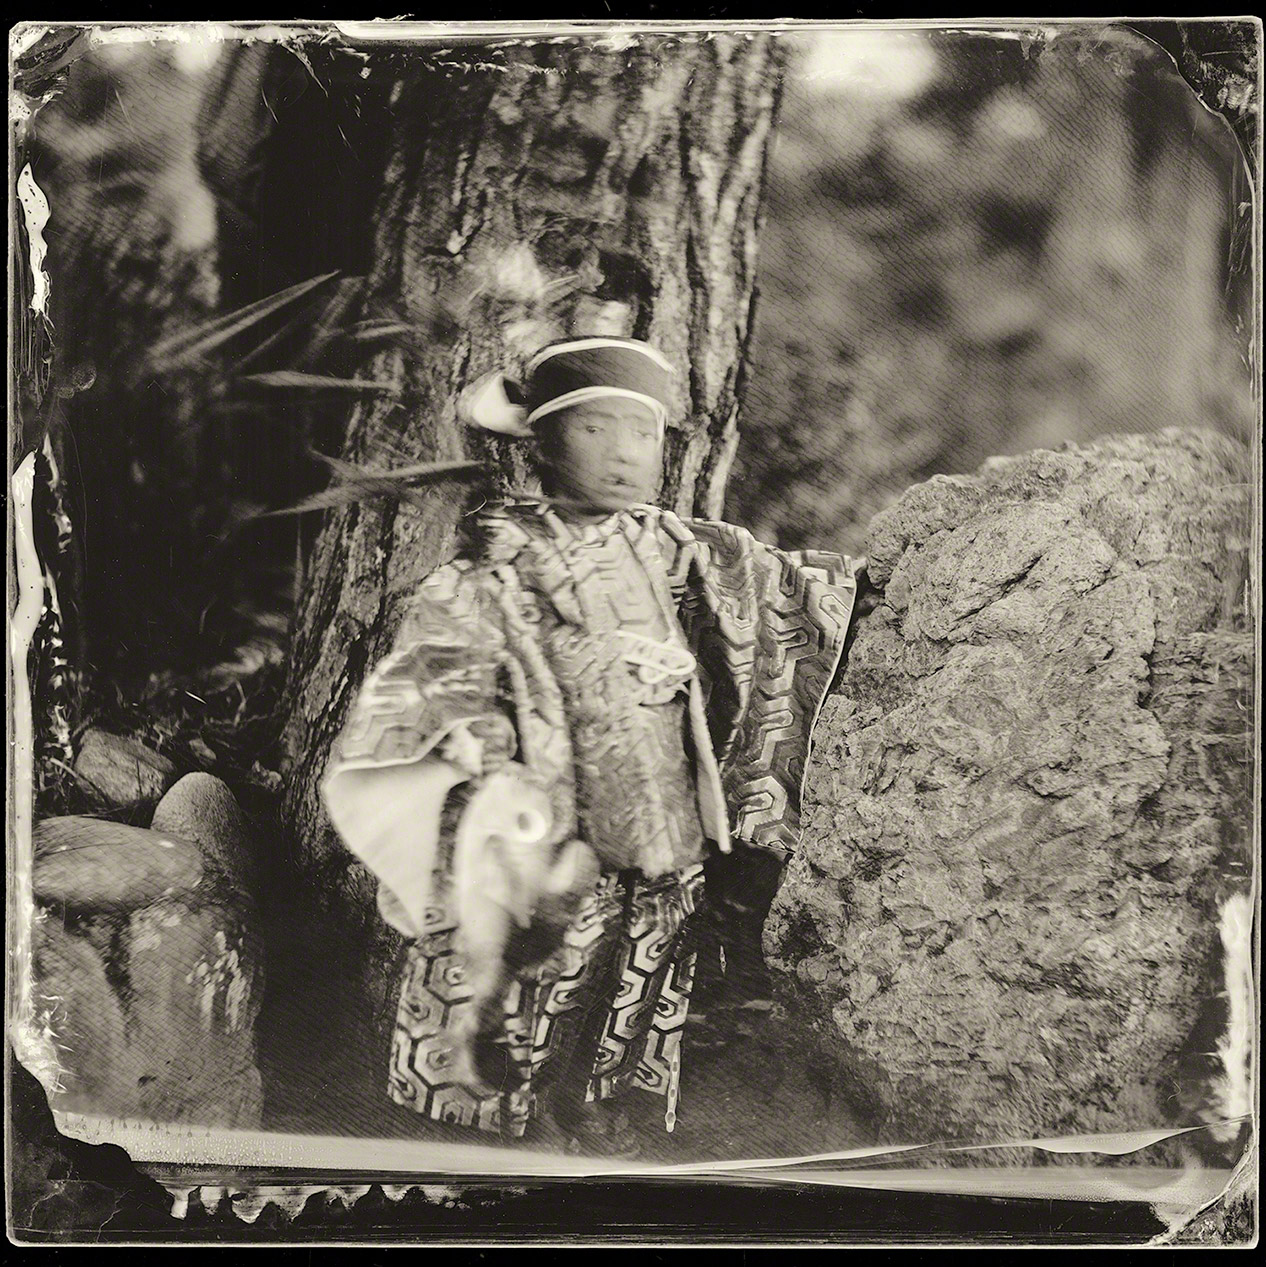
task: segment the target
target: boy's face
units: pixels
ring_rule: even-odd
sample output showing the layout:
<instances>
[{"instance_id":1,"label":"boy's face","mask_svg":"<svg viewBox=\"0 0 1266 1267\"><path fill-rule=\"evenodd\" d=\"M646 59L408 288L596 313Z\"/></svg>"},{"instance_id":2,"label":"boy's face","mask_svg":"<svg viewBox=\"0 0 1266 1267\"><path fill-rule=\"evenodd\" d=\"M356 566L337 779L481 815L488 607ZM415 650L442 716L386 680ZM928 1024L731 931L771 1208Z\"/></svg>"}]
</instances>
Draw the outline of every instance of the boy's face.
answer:
<instances>
[{"instance_id":1,"label":"boy's face","mask_svg":"<svg viewBox=\"0 0 1266 1267\"><path fill-rule=\"evenodd\" d=\"M597 513L608 514L623 510L634 504L650 502L656 494L661 476L662 441L659 425L649 405L624 397L600 398L560 411L552 423L554 430L547 456L553 479L553 492Z\"/></svg>"}]
</instances>

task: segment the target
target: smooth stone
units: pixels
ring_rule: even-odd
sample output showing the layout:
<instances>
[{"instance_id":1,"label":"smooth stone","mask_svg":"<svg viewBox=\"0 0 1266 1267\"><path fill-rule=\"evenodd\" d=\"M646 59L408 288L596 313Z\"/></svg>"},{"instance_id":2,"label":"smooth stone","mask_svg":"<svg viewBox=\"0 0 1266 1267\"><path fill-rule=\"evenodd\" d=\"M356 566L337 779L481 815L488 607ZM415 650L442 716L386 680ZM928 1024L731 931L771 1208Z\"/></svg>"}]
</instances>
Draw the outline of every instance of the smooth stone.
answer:
<instances>
[{"instance_id":1,"label":"smooth stone","mask_svg":"<svg viewBox=\"0 0 1266 1267\"><path fill-rule=\"evenodd\" d=\"M57 1088L49 1098L55 1107L89 1114L236 1129L257 1129L261 1122L262 1090L254 1031L262 987L259 947L230 908L212 901L193 910L180 901L160 901L132 913L109 955L101 955L86 939L51 919L40 922L35 935L33 966L37 997L49 1003L43 1019L58 1054Z\"/></svg>"},{"instance_id":2,"label":"smooth stone","mask_svg":"<svg viewBox=\"0 0 1266 1267\"><path fill-rule=\"evenodd\" d=\"M196 772L184 776L164 796L155 811L151 826L152 831L174 834L198 846L205 859L213 863L237 890L248 890L254 867L254 853L249 824L233 793L221 779L207 773Z\"/></svg>"},{"instance_id":3,"label":"smooth stone","mask_svg":"<svg viewBox=\"0 0 1266 1267\"><path fill-rule=\"evenodd\" d=\"M38 902L91 911L130 911L163 898L186 894L198 886L203 876L203 858L197 846L168 833L135 827L86 816L49 818L36 825L33 834L35 851L33 885Z\"/></svg>"},{"instance_id":4,"label":"smooth stone","mask_svg":"<svg viewBox=\"0 0 1266 1267\"><path fill-rule=\"evenodd\" d=\"M123 1084L138 1087L138 1112L146 1120L246 1129L259 1126L262 1109L262 1081L258 1068L254 1026L263 986L259 947L232 908L216 901L192 911L179 902L161 902L131 914L128 930L128 1047L120 1073Z\"/></svg>"}]
</instances>

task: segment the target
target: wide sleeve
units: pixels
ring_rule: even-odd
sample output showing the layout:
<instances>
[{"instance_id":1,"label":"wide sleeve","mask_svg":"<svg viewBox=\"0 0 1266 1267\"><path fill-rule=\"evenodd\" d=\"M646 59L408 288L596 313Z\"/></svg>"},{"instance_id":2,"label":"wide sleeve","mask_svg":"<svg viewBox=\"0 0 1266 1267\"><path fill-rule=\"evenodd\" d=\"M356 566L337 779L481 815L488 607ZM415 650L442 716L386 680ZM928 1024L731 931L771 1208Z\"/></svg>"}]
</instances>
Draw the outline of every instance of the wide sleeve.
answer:
<instances>
[{"instance_id":1,"label":"wide sleeve","mask_svg":"<svg viewBox=\"0 0 1266 1267\"><path fill-rule=\"evenodd\" d=\"M348 849L378 877L380 910L387 921L409 936L419 935L431 896L439 849L441 813L449 791L459 783L502 765L515 752L515 730L497 688L505 645L487 589L496 582L485 573L455 563L432 574L424 581L389 655L374 668L361 688L321 784L327 813Z\"/></svg>"},{"instance_id":2,"label":"wide sleeve","mask_svg":"<svg viewBox=\"0 0 1266 1267\"><path fill-rule=\"evenodd\" d=\"M689 526L698 544L699 584L687 624L709 684L708 712L734 837L785 856L794 851L799 841L801 796L814 725L839 666L854 607L861 561L824 551L786 552L759 542L745 529L722 523L691 520Z\"/></svg>"}]
</instances>

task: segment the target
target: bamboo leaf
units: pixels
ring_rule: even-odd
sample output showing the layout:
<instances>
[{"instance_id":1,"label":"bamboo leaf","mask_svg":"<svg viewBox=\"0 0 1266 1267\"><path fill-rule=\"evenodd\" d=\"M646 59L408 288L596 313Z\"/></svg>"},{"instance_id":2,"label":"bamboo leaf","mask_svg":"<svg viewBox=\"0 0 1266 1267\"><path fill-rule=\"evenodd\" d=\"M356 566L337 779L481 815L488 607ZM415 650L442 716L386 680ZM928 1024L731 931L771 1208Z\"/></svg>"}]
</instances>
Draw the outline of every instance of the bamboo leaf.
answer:
<instances>
[{"instance_id":1,"label":"bamboo leaf","mask_svg":"<svg viewBox=\"0 0 1266 1267\"><path fill-rule=\"evenodd\" d=\"M326 489L312 495L293 506L263 512L257 517L261 518L296 515L348 505L365 499L368 494L353 485L341 485Z\"/></svg>"},{"instance_id":2,"label":"bamboo leaf","mask_svg":"<svg viewBox=\"0 0 1266 1267\"><path fill-rule=\"evenodd\" d=\"M299 371L274 371L243 376L240 381L253 383L262 386L288 389L339 390L358 392L396 392L397 384L387 381L374 381L313 374Z\"/></svg>"},{"instance_id":3,"label":"bamboo leaf","mask_svg":"<svg viewBox=\"0 0 1266 1267\"><path fill-rule=\"evenodd\" d=\"M308 303L303 305L276 330L253 348L234 364L232 372L240 376L244 371L260 362L280 344L295 334L306 324L312 321L315 305Z\"/></svg>"},{"instance_id":4,"label":"bamboo leaf","mask_svg":"<svg viewBox=\"0 0 1266 1267\"><path fill-rule=\"evenodd\" d=\"M339 477L339 482L310 496L293 506L265 512L257 517L270 517L299 514L334 508L375 497L406 500L420 506L421 500L413 494L417 487L451 478L465 478L481 474L486 470L483 463L470 460L459 460L424 463L387 471L375 470L317 453L312 453Z\"/></svg>"},{"instance_id":5,"label":"bamboo leaf","mask_svg":"<svg viewBox=\"0 0 1266 1267\"><path fill-rule=\"evenodd\" d=\"M296 363L297 368L306 369L314 365L329 346L346 332L345 318L361 297L365 278L358 276L340 280L333 295L314 324L310 339Z\"/></svg>"},{"instance_id":6,"label":"bamboo leaf","mask_svg":"<svg viewBox=\"0 0 1266 1267\"><path fill-rule=\"evenodd\" d=\"M338 272L330 272L304 281L222 316L181 331L156 345L150 352L149 363L154 372L165 372L196 359L209 352L336 276Z\"/></svg>"},{"instance_id":7,"label":"bamboo leaf","mask_svg":"<svg viewBox=\"0 0 1266 1267\"><path fill-rule=\"evenodd\" d=\"M340 278L332 296L322 300L319 296L304 305L276 331L254 348L234 366L234 372L243 377L246 369L259 363L267 354L306 326L309 330L297 351L288 359L292 369L309 370L328 346L345 333L345 327L340 325L341 319L360 296L365 279L361 276Z\"/></svg>"},{"instance_id":8,"label":"bamboo leaf","mask_svg":"<svg viewBox=\"0 0 1266 1267\"><path fill-rule=\"evenodd\" d=\"M379 479L427 483L454 475L472 473L483 469L483 462L470 459L458 459L420 463L398 468L381 469L362 466L312 450L309 455L326 465L336 474L346 479Z\"/></svg>"},{"instance_id":9,"label":"bamboo leaf","mask_svg":"<svg viewBox=\"0 0 1266 1267\"><path fill-rule=\"evenodd\" d=\"M413 327L404 323L379 323L369 325L355 331L349 336L352 341L359 343L409 334L413 332Z\"/></svg>"}]
</instances>

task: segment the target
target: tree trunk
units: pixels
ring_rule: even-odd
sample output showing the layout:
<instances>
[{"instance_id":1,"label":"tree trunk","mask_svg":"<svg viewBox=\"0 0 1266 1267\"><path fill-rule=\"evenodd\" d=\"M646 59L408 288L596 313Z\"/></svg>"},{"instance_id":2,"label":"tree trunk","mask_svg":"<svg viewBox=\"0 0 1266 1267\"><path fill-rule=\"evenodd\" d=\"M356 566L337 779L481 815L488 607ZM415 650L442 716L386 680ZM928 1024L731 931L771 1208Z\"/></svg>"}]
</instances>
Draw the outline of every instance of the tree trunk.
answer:
<instances>
[{"instance_id":1,"label":"tree trunk","mask_svg":"<svg viewBox=\"0 0 1266 1267\"><path fill-rule=\"evenodd\" d=\"M373 383L350 414L342 457L374 467L474 455L490 457L505 478L525 477L511 444L468 434L455 419L453 397L468 380L493 367L518 368L537 347L555 337L600 332L650 339L681 369L675 425L666 446L663 503L687 514L718 515L737 436L737 416L752 315L758 206L778 91L780 52L771 36L644 38L623 48L611 42L519 42L416 53L394 63L394 124L376 216L375 264L367 288L366 318L395 315L415 334L367 357L356 378ZM331 513L307 562L292 646L283 755L290 862L329 913L373 929L373 883L343 852L320 807L317 784L366 668L387 652L409 598L424 575L449 556L465 492L441 487L418 506L367 501Z\"/></svg>"}]
</instances>

